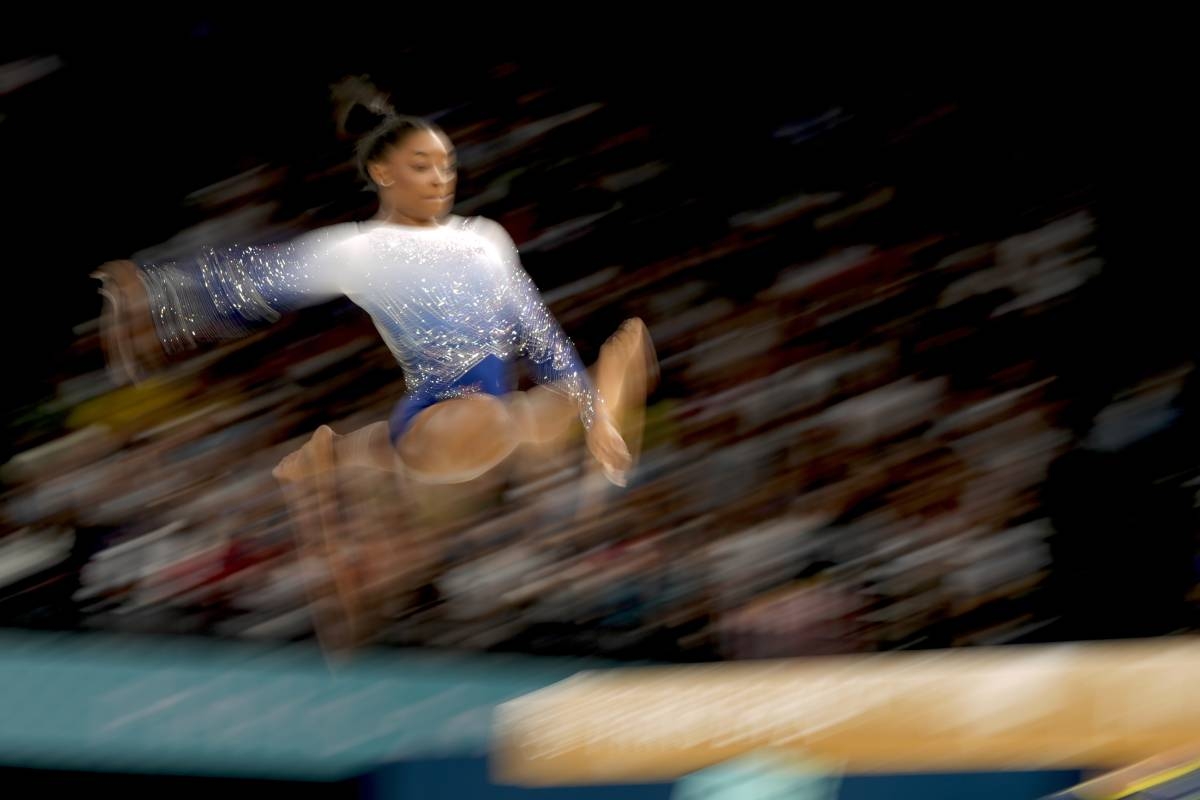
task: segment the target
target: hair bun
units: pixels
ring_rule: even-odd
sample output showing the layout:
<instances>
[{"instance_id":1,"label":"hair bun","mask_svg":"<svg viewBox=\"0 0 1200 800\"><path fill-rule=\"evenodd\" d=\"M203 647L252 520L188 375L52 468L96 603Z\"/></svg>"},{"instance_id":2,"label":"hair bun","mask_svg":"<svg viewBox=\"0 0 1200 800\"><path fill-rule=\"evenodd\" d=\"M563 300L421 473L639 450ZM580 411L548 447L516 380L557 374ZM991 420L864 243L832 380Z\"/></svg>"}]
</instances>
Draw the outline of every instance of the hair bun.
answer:
<instances>
[{"instance_id":1,"label":"hair bun","mask_svg":"<svg viewBox=\"0 0 1200 800\"><path fill-rule=\"evenodd\" d=\"M371 131L388 118L396 115L388 95L376 87L366 75L346 77L331 87L331 95L333 100L339 136L359 137Z\"/></svg>"}]
</instances>

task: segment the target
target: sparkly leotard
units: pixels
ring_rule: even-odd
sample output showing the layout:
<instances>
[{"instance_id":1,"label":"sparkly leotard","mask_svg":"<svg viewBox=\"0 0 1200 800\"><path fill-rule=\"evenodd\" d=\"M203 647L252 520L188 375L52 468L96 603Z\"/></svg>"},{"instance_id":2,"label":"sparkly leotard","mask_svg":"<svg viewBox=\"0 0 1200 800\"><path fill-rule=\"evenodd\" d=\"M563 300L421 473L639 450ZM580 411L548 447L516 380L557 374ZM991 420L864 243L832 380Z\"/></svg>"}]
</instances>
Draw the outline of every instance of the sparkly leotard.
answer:
<instances>
[{"instance_id":1,"label":"sparkly leotard","mask_svg":"<svg viewBox=\"0 0 1200 800\"><path fill-rule=\"evenodd\" d=\"M288 311L344 295L368 313L405 374L407 392L421 407L465 393L461 380L482 363L524 357L533 365L538 382L564 392L577 401L584 426L592 426L598 400L575 349L541 299L539 292L521 265L514 244L500 225L486 218L453 218L437 227L411 227L378 222L329 226L274 247L238 246L205 249L194 261L153 264L140 267L160 339L169 353L192 348L199 343L241 336Z\"/></svg>"}]
</instances>

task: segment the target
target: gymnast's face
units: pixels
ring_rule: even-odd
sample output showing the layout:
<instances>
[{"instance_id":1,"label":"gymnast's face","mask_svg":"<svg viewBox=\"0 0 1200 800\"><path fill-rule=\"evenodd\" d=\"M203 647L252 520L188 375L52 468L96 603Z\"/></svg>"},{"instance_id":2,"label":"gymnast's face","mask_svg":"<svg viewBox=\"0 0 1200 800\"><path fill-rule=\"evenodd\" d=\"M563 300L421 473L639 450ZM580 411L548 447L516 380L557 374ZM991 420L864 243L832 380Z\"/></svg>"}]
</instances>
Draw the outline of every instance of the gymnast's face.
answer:
<instances>
[{"instance_id":1,"label":"gymnast's face","mask_svg":"<svg viewBox=\"0 0 1200 800\"><path fill-rule=\"evenodd\" d=\"M457 174L455 153L452 145L445 136L435 131L422 129L414 131L386 151L380 160L370 164L368 168L371 176L378 188L383 206L389 211L391 220L404 224L425 225L437 224L438 220L448 214L453 204Z\"/></svg>"}]
</instances>

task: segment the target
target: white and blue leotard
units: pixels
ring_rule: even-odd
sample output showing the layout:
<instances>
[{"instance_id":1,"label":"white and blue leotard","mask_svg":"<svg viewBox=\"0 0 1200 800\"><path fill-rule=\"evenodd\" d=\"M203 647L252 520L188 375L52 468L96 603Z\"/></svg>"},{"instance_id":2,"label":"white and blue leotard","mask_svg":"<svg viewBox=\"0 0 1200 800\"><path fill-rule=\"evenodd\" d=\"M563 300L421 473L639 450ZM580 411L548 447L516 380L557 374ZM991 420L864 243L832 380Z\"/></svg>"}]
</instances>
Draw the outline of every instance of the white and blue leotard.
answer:
<instances>
[{"instance_id":1,"label":"white and blue leotard","mask_svg":"<svg viewBox=\"0 0 1200 800\"><path fill-rule=\"evenodd\" d=\"M159 336L167 352L187 351L200 343L238 337L290 311L344 295L367 312L404 372L410 411L476 389L494 392L491 365L523 357L533 365L536 381L570 395L578 404L584 426L592 426L599 402L575 348L549 310L522 265L511 239L500 225L488 219L452 217L437 227L412 227L379 222L343 224L323 228L276 246L235 246L205 249L195 260L140 265ZM482 376L489 378L467 388L462 382ZM402 427L412 416L401 414Z\"/></svg>"}]
</instances>

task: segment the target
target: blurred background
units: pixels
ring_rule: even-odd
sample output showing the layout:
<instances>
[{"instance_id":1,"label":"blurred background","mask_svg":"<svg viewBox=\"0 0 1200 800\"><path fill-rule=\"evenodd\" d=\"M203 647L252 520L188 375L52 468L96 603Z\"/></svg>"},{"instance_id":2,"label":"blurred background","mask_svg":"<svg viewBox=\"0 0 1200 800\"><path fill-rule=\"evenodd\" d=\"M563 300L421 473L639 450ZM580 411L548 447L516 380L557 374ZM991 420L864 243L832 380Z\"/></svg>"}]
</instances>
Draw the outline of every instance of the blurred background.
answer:
<instances>
[{"instance_id":1,"label":"blurred background","mask_svg":"<svg viewBox=\"0 0 1200 800\"><path fill-rule=\"evenodd\" d=\"M648 323L662 362L662 382L649 404L643 462L629 490L611 494L601 520L578 521L579 456L549 463L465 518L421 538L405 597L379 638L390 646L687 661L1172 634L1197 627L1198 390L1187 198L1167 81L1103 65L1087 47L968 81L953 60L926 74L900 55L856 63L871 45L814 48L808 35L674 39L646 30L584 42L544 39L497 54L497 42L447 30L370 28L366 11L281 29L276 19L212 13L158 20L148 33L107 24L103 34L37 26L7 37L0 89L8 243L3 494L0 498L0 624L18 628L194 635L291 641L311 637L305 576L271 467L324 421L341 432L386 416L403 391L402 376L364 314L346 301L308 310L227 347L208 349L136 387L116 388L103 369L92 268L111 258L183 257L203 244L275 240L375 211L336 129L328 87L346 74L369 74L401 111L434 118L458 145L462 168L456 214L489 216L505 224L550 305L588 363L620 320L637 314Z\"/></svg>"}]
</instances>

